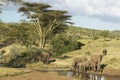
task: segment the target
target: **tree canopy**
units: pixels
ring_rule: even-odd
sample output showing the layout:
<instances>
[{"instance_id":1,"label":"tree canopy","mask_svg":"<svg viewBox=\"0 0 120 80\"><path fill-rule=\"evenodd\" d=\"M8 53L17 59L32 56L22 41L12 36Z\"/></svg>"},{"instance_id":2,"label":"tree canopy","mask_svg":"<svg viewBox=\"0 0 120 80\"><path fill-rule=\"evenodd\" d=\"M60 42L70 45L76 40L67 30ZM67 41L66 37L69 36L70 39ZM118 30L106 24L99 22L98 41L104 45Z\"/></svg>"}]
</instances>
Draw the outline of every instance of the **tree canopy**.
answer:
<instances>
[{"instance_id":1,"label":"tree canopy","mask_svg":"<svg viewBox=\"0 0 120 80\"><path fill-rule=\"evenodd\" d=\"M47 4L37 3L31 3L25 2L22 7L20 7L18 11L21 12L23 12L26 17L27 15L27 18L31 20L31 23L33 23L33 31L36 32L36 35L38 39L38 41L37 41L39 45L39 47L44 47L46 43L46 40L52 35L56 33L58 33L64 30L65 28L65 26L67 26L69 22L67 21L69 20L71 16L69 15L68 15L67 11L53 10L49 9L51 8L51 6Z\"/></svg>"}]
</instances>

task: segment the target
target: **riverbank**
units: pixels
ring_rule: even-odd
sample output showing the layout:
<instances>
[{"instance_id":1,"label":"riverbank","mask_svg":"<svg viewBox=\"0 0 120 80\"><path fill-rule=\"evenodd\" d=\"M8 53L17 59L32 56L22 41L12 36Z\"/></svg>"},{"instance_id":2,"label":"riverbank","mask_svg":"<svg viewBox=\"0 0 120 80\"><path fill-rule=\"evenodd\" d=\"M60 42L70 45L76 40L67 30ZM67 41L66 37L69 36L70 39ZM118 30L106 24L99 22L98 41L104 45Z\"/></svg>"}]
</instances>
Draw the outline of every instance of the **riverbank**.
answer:
<instances>
[{"instance_id":1,"label":"riverbank","mask_svg":"<svg viewBox=\"0 0 120 80\"><path fill-rule=\"evenodd\" d=\"M103 73L103 74L111 76L120 76L120 69L108 69L110 70L105 70Z\"/></svg>"},{"instance_id":2,"label":"riverbank","mask_svg":"<svg viewBox=\"0 0 120 80\"><path fill-rule=\"evenodd\" d=\"M68 78L65 76L58 75L57 72L42 72L35 71L28 73L14 76L10 76L0 77L0 80L76 80L73 78Z\"/></svg>"},{"instance_id":3,"label":"riverbank","mask_svg":"<svg viewBox=\"0 0 120 80\"><path fill-rule=\"evenodd\" d=\"M120 78L120 69L108 69L110 70L105 70L102 72L97 72L89 71L86 73L96 74L100 75L113 76L119 76Z\"/></svg>"}]
</instances>

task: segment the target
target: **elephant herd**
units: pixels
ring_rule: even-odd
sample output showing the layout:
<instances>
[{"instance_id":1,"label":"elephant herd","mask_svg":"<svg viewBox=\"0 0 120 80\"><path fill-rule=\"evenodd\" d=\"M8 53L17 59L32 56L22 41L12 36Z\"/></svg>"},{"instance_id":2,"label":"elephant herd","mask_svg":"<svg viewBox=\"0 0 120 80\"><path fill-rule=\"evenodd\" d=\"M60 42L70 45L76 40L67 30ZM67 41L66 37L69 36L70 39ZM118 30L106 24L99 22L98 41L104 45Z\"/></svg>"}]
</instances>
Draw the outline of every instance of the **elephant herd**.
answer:
<instances>
[{"instance_id":1,"label":"elephant herd","mask_svg":"<svg viewBox=\"0 0 120 80\"><path fill-rule=\"evenodd\" d=\"M95 71L100 72L101 71L102 73L101 62L103 58L107 53L107 50L105 49L104 48L102 54L95 55L91 55L89 59L86 57L78 57L73 59L72 67L73 75L74 76L78 74L78 77L80 73L84 73L88 71Z\"/></svg>"}]
</instances>

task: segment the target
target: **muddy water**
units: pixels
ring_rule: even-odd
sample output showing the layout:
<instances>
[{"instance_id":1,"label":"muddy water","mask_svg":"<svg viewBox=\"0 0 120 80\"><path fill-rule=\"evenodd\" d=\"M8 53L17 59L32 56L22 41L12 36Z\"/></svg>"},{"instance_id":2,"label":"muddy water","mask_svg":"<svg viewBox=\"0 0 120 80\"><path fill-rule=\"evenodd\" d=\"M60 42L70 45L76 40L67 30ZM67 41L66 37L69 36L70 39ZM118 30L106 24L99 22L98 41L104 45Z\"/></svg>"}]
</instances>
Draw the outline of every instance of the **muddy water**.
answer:
<instances>
[{"instance_id":1,"label":"muddy water","mask_svg":"<svg viewBox=\"0 0 120 80\"><path fill-rule=\"evenodd\" d=\"M92 73L88 73L83 75L82 73L83 77L84 78L79 80L120 80L120 76L113 76L101 74ZM69 77L74 77L72 75L73 73L71 71L67 70L55 70L52 72L56 72L60 75L61 75L71 78ZM49 72L48 69L47 71ZM51 72L51 71L50 70L50 72Z\"/></svg>"},{"instance_id":2,"label":"muddy water","mask_svg":"<svg viewBox=\"0 0 120 80\"><path fill-rule=\"evenodd\" d=\"M112 76L104 75L92 74L88 74L89 78L89 80L120 80L120 76Z\"/></svg>"},{"instance_id":3,"label":"muddy water","mask_svg":"<svg viewBox=\"0 0 120 80\"><path fill-rule=\"evenodd\" d=\"M82 80L120 80L120 76L112 76L101 74L96 74L91 73L84 75L83 79L79 79ZM58 75L63 75L68 77L72 77L72 72L68 71L62 71L58 72L60 74Z\"/></svg>"},{"instance_id":4,"label":"muddy water","mask_svg":"<svg viewBox=\"0 0 120 80\"><path fill-rule=\"evenodd\" d=\"M120 80L120 76L103 76L106 78L103 80Z\"/></svg>"}]
</instances>

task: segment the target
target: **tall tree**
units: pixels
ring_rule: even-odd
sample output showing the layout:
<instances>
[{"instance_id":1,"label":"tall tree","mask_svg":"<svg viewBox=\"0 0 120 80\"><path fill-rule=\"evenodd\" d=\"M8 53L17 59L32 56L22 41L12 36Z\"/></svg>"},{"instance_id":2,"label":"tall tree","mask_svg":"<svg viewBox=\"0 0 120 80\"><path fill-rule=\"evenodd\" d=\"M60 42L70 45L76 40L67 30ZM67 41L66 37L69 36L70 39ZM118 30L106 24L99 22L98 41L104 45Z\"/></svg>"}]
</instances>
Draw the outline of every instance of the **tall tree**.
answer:
<instances>
[{"instance_id":1,"label":"tall tree","mask_svg":"<svg viewBox=\"0 0 120 80\"><path fill-rule=\"evenodd\" d=\"M47 4L37 3L31 3L25 2L22 7L20 7L18 11L21 12L25 13L23 14L26 15L28 19L30 19L33 24L34 24L33 27L33 31L35 32L38 39L39 45L39 47L44 48L47 40L51 35L56 33L60 32L65 29L65 25L66 27L68 23L68 19L69 20L71 16L67 14L67 11L53 10L47 9L51 7L51 6Z\"/></svg>"}]
</instances>

